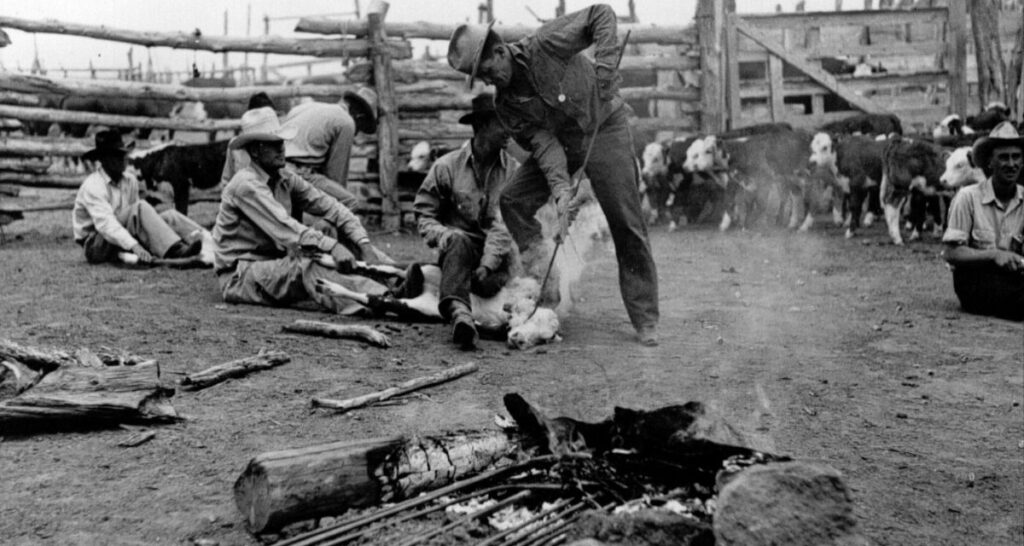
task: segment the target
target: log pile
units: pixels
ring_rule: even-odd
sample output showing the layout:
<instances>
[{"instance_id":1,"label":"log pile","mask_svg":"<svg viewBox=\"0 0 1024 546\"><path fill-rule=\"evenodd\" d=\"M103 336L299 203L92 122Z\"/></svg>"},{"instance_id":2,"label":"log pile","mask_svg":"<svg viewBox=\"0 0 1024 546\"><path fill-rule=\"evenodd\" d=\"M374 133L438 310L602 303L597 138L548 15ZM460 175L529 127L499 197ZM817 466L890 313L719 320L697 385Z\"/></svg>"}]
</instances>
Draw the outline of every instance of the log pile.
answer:
<instances>
[{"instance_id":1,"label":"log pile","mask_svg":"<svg viewBox=\"0 0 1024 546\"><path fill-rule=\"evenodd\" d=\"M0 341L0 432L20 432L54 428L82 427L90 428L137 422L171 422L180 419L168 399L174 390L162 384L156 362L132 355L101 351L97 353L84 349L74 351L52 350L23 346L7 340Z\"/></svg>"}]
</instances>

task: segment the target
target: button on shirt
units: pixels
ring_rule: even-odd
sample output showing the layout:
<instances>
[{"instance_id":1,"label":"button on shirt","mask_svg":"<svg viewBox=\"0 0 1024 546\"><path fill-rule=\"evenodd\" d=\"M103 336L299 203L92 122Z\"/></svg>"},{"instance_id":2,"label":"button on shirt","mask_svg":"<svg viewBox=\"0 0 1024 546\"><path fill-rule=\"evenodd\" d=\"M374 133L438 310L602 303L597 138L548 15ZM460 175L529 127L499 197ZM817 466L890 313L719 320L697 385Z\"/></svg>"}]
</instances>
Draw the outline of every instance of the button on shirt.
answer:
<instances>
[{"instance_id":1,"label":"button on shirt","mask_svg":"<svg viewBox=\"0 0 1024 546\"><path fill-rule=\"evenodd\" d=\"M139 181L129 173L124 173L120 180L115 183L101 167L84 180L77 193L72 214L73 235L76 242L84 241L90 234L97 231L108 241L125 250L132 248L139 243L124 226L127 222L133 206L139 201Z\"/></svg>"},{"instance_id":2,"label":"button on shirt","mask_svg":"<svg viewBox=\"0 0 1024 546\"><path fill-rule=\"evenodd\" d=\"M982 250L1000 249L1009 250L1013 238L1021 235L1024 228L1024 188L1015 184L1015 196L1004 205L996 198L990 178L980 183L962 188L956 195L950 207L948 226L942 238L943 243L965 244L972 248Z\"/></svg>"},{"instance_id":3,"label":"button on shirt","mask_svg":"<svg viewBox=\"0 0 1024 546\"><path fill-rule=\"evenodd\" d=\"M414 203L414 208L418 218L418 231L430 247L434 247L445 232L453 228L465 233L472 239L484 242L484 249L480 264L494 271L500 267L512 250L512 238L500 216L499 203L500 194L518 167L518 163L503 150L492 165L483 167L483 173L475 173L471 144L467 141L462 147L441 157L434 163L417 193Z\"/></svg>"},{"instance_id":4,"label":"button on shirt","mask_svg":"<svg viewBox=\"0 0 1024 546\"><path fill-rule=\"evenodd\" d=\"M251 164L236 173L223 191L219 210L213 232L215 247L215 266L218 270L235 266L238 260L267 260L280 258L290 251L297 255L304 249L315 248L327 253L337 244L336 240L292 218L291 213L293 201L300 205L304 211L323 218L351 241L361 243L369 240L367 233L358 219L352 212L327 195L286 169L280 170L280 178L272 180L269 175L255 164Z\"/></svg>"}]
</instances>

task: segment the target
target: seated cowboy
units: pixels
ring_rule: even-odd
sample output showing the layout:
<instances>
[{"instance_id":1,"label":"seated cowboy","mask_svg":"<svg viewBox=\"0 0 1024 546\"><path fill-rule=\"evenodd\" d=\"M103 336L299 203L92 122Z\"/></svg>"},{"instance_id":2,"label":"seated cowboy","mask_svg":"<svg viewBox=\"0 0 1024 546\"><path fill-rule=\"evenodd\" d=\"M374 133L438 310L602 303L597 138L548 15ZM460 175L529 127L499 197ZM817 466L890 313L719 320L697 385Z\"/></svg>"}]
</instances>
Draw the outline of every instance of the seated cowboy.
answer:
<instances>
[{"instance_id":1,"label":"seated cowboy","mask_svg":"<svg viewBox=\"0 0 1024 546\"><path fill-rule=\"evenodd\" d=\"M1018 182L1024 163L1024 140L1010 122L1003 122L993 129L989 136L978 139L972 149L973 162L988 176L986 180L960 189L950 206L947 227L942 239L946 246L944 255L952 270L954 289L963 309L970 313L988 315L1015 320L1024 320L1024 204L1024 189Z\"/></svg>"},{"instance_id":2,"label":"seated cowboy","mask_svg":"<svg viewBox=\"0 0 1024 546\"><path fill-rule=\"evenodd\" d=\"M228 144L231 150L245 150L250 158L249 165L240 169L224 189L213 233L215 245L215 269L224 300L228 302L283 306L311 301L323 308L341 314L352 314L363 309L362 305L350 299L328 295L316 289L319 278L329 280L355 292L371 295L383 295L389 290L386 286L368 278L350 273L358 259L370 264L381 263L381 256L372 245L365 229L350 210L285 167L284 142L294 135L294 130L282 128L275 113L269 107L247 111L242 120L242 132ZM307 213L324 218L316 227L309 227L295 220L290 213L294 204ZM337 269L327 267L310 256L318 253L330 255L337 264Z\"/></svg>"},{"instance_id":3,"label":"seated cowboy","mask_svg":"<svg viewBox=\"0 0 1024 546\"><path fill-rule=\"evenodd\" d=\"M499 213L499 197L519 165L505 150L507 135L495 112L493 94L481 94L472 100L472 112L459 119L459 123L473 125L473 137L460 148L441 157L433 164L417 194L413 205L418 218L418 230L429 246L439 250L441 271L439 311L444 318L453 324L453 342L464 349L474 348L478 337L470 307L470 293L487 298L495 295L509 279L509 268L512 262L513 240Z\"/></svg>"},{"instance_id":4,"label":"seated cowboy","mask_svg":"<svg viewBox=\"0 0 1024 546\"><path fill-rule=\"evenodd\" d=\"M83 247L87 261L92 264L118 260L118 253L132 253L143 263L152 262L154 258L186 258L199 255L202 244L203 228L183 214L173 209L158 213L147 201L140 199L139 182L132 174L126 172L126 157L131 148L124 146L120 132L114 130L106 130L95 134L95 147L84 154L83 159L99 162L100 167L84 180L77 193L72 214L74 240Z\"/></svg>"}]
</instances>

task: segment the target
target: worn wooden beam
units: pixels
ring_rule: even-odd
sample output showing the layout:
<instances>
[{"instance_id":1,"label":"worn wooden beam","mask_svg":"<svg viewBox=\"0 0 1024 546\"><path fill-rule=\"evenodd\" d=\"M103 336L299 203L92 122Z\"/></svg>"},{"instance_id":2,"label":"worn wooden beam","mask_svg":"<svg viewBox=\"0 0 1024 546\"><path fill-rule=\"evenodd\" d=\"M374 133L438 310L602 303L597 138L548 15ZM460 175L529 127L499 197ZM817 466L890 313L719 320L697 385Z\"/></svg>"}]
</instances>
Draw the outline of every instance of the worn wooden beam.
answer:
<instances>
[{"instance_id":1,"label":"worn wooden beam","mask_svg":"<svg viewBox=\"0 0 1024 546\"><path fill-rule=\"evenodd\" d=\"M724 0L699 0L696 16L701 56L701 131L708 133L718 133L726 129L726 95L724 91L726 63L723 52L723 39L725 19Z\"/></svg>"},{"instance_id":2,"label":"worn wooden beam","mask_svg":"<svg viewBox=\"0 0 1024 546\"><path fill-rule=\"evenodd\" d=\"M743 18L736 17L731 19L739 32L749 37L774 54L778 56L851 104L865 112L872 113L882 113L886 111L879 107L870 100L854 93L839 83L834 76L804 60L793 56L779 43L764 32L747 24Z\"/></svg>"},{"instance_id":3,"label":"worn wooden beam","mask_svg":"<svg viewBox=\"0 0 1024 546\"><path fill-rule=\"evenodd\" d=\"M949 72L947 86L950 100L949 113L955 113L966 115L968 98L967 75L967 0L949 0L948 17L947 52L947 64Z\"/></svg>"},{"instance_id":4,"label":"worn wooden beam","mask_svg":"<svg viewBox=\"0 0 1024 546\"><path fill-rule=\"evenodd\" d=\"M723 76L726 87L725 93L726 119L726 126L731 129L740 126L742 122L741 102L739 92L740 81L738 56L740 55L739 46L739 36L735 25L730 23L735 16L735 4L727 1L726 6L723 41L725 54L725 72Z\"/></svg>"},{"instance_id":5,"label":"worn wooden beam","mask_svg":"<svg viewBox=\"0 0 1024 546\"><path fill-rule=\"evenodd\" d=\"M39 106L42 102L39 96L31 94L7 91L0 91L0 104L6 104L22 106Z\"/></svg>"},{"instance_id":6,"label":"worn wooden beam","mask_svg":"<svg viewBox=\"0 0 1024 546\"><path fill-rule=\"evenodd\" d=\"M42 188L67 189L77 189L88 175L69 175L21 173L17 172L0 172L0 183L14 183L25 187ZM3 151L2 146L0 146L0 151Z\"/></svg>"},{"instance_id":7,"label":"worn wooden beam","mask_svg":"<svg viewBox=\"0 0 1024 546\"><path fill-rule=\"evenodd\" d=\"M193 120L105 114L67 110L59 110L18 106L0 105L0 117L12 118L25 121L35 121L64 123L62 122L102 125L114 127L124 127L214 132L221 131L238 131L241 125L239 120Z\"/></svg>"},{"instance_id":8,"label":"worn wooden beam","mask_svg":"<svg viewBox=\"0 0 1024 546\"><path fill-rule=\"evenodd\" d=\"M145 46L220 52L246 52L323 57L366 57L370 51L369 41L362 39L343 40L331 39L304 39L284 38L276 36L234 37L211 36L190 32L148 32L62 22L54 20L38 21L0 15L0 28L7 27L34 33L56 34L86 37ZM394 57L402 59L412 57L411 45L405 40L388 41L386 46Z\"/></svg>"},{"instance_id":9,"label":"worn wooden beam","mask_svg":"<svg viewBox=\"0 0 1024 546\"><path fill-rule=\"evenodd\" d=\"M946 8L926 8L911 10L867 10L832 12L800 12L769 14L752 14L743 16L744 21L754 27L762 29L777 28L800 30L812 27L851 26L880 26L902 24L940 24L946 21L947 13Z\"/></svg>"},{"instance_id":10,"label":"worn wooden beam","mask_svg":"<svg viewBox=\"0 0 1024 546\"><path fill-rule=\"evenodd\" d=\"M373 0L368 11L367 21L368 35L372 46L371 57L375 87L379 98L378 125L378 160L379 184L382 195L382 226L385 230L394 231L400 227L401 221L397 182L399 137L398 132L398 101L395 94L391 63L392 56L385 46L387 40L384 23L389 4L381 0Z\"/></svg>"},{"instance_id":11,"label":"worn wooden beam","mask_svg":"<svg viewBox=\"0 0 1024 546\"><path fill-rule=\"evenodd\" d=\"M618 25L619 40L629 31L632 43L650 43L670 45L692 45L697 43L697 32L694 26L662 26L631 24ZM337 21L324 18L309 17L300 19L295 28L295 32L336 35L348 35L367 38L370 34L368 21ZM458 24L452 23L434 23L419 21L417 22L387 22L383 30L392 36L402 36L407 39L415 38L448 41ZM539 27L524 25L496 25L492 28L506 41L515 41L535 32Z\"/></svg>"}]
</instances>

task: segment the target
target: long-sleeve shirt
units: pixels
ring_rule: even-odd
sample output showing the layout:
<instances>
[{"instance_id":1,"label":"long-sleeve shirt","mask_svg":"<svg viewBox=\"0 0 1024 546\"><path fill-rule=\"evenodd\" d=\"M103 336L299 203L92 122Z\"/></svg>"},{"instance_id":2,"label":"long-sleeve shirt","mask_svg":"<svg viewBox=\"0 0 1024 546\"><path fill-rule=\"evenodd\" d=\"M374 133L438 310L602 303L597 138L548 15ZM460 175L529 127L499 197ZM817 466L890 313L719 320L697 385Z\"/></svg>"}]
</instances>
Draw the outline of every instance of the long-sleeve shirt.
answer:
<instances>
[{"instance_id":1,"label":"long-sleeve shirt","mask_svg":"<svg viewBox=\"0 0 1024 546\"><path fill-rule=\"evenodd\" d=\"M572 154L575 162L582 162L587 142L594 129L625 103L617 93L608 101L602 100L598 93L599 87L618 77L615 69L618 59L616 15L610 6L599 4L557 18L545 24L534 34L508 45L515 66L510 84L497 92L495 101L499 117L519 144L536 158L556 196L570 188L567 153ZM595 46L595 62L588 59L580 53L591 45Z\"/></svg>"},{"instance_id":2,"label":"long-sleeve shirt","mask_svg":"<svg viewBox=\"0 0 1024 546\"><path fill-rule=\"evenodd\" d=\"M418 231L430 247L436 247L443 234L452 229L460 230L474 240L483 241L484 247L480 264L493 271L499 270L512 250L512 238L500 215L499 196L518 167L518 163L503 150L492 165L484 166L481 173L477 174L474 163L471 144L467 141L462 147L439 158L430 169L415 198L414 207L418 220Z\"/></svg>"},{"instance_id":3,"label":"long-sleeve shirt","mask_svg":"<svg viewBox=\"0 0 1024 546\"><path fill-rule=\"evenodd\" d=\"M251 164L236 173L223 191L219 210L213 232L215 247L215 266L218 270L234 266L238 260L267 260L281 258L290 251L298 255L303 249L315 248L327 253L337 244L337 240L303 224L291 217L292 203L297 202L305 212L322 217L337 228L339 235L359 244L369 241L367 233L356 216L336 200L312 186L294 173L285 169L279 170L279 178L273 179L257 165Z\"/></svg>"},{"instance_id":4,"label":"long-sleeve shirt","mask_svg":"<svg viewBox=\"0 0 1024 546\"><path fill-rule=\"evenodd\" d=\"M114 182L104 169L100 168L84 180L77 193L72 214L73 234L75 241L80 242L86 239L92 232L97 232L109 242L125 250L131 250L138 242L125 227L133 205L139 201L139 181L129 173L124 173L119 181Z\"/></svg>"}]
</instances>

